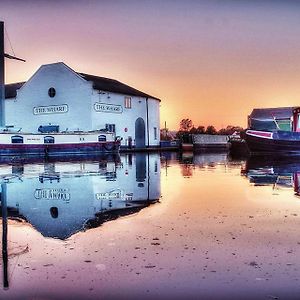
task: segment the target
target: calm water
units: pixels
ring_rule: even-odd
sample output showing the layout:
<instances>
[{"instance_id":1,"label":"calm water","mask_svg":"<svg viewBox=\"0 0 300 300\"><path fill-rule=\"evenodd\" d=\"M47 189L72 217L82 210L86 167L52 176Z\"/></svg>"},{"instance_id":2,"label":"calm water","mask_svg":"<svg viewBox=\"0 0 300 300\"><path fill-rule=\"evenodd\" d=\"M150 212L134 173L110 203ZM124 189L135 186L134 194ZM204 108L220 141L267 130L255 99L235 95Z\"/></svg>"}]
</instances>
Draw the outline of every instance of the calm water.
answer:
<instances>
[{"instance_id":1,"label":"calm water","mask_svg":"<svg viewBox=\"0 0 300 300\"><path fill-rule=\"evenodd\" d=\"M7 238L5 234L5 218L1 219L1 227L4 231L2 243L0 299L79 299L162 298L179 299L184 297L198 299L300 299L300 262L299 258L300 242L300 161L280 161L264 160L232 161L224 154L204 154L200 155L168 153L164 155L152 154L125 155L98 159L67 162L16 162L12 164L0 164L2 216L8 213ZM4 253L7 247L8 259Z\"/></svg>"}]
</instances>

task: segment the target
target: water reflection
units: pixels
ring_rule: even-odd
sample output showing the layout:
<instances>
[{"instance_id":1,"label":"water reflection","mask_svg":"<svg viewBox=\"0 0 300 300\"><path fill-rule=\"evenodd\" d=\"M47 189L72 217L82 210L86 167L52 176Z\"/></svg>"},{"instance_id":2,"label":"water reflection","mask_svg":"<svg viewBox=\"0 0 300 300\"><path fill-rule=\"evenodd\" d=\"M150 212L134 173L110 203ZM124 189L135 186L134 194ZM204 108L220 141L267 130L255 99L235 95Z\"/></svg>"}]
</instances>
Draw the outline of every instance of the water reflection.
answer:
<instances>
[{"instance_id":1,"label":"water reflection","mask_svg":"<svg viewBox=\"0 0 300 300\"><path fill-rule=\"evenodd\" d=\"M245 166L242 170L242 175L247 176L250 182L257 186L268 185L277 190L285 188L292 189L294 190L295 195L300 196L300 164L299 160L295 159L286 159L280 160L273 158L265 159L261 159L253 157L247 160Z\"/></svg>"},{"instance_id":2,"label":"water reflection","mask_svg":"<svg viewBox=\"0 0 300 300\"><path fill-rule=\"evenodd\" d=\"M192 177L195 169L196 167L201 168L207 167L211 167L213 168L218 165L221 164L225 165L228 161L228 157L227 153L194 153L190 152L192 153L182 153L179 157L180 165L181 169L181 173L183 177Z\"/></svg>"},{"instance_id":3,"label":"water reflection","mask_svg":"<svg viewBox=\"0 0 300 300\"><path fill-rule=\"evenodd\" d=\"M58 162L30 163L31 164L21 163L0 166L0 174L2 181L1 199L2 203L6 202L8 217L14 217L21 218L29 222L45 237L65 239L80 230L98 226L104 222L121 216L133 213L152 203L156 202L160 197L160 159L158 155L141 154L135 155L129 154L124 156L110 157L96 161Z\"/></svg>"}]
</instances>

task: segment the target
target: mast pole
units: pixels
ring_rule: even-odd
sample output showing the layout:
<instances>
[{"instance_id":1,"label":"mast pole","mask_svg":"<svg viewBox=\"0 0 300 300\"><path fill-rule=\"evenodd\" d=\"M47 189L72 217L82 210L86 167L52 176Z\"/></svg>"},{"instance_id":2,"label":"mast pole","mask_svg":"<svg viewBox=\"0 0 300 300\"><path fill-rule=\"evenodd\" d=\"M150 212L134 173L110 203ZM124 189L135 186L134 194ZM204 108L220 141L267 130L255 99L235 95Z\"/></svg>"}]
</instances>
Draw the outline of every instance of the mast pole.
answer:
<instances>
[{"instance_id":1,"label":"mast pole","mask_svg":"<svg viewBox=\"0 0 300 300\"><path fill-rule=\"evenodd\" d=\"M4 113L5 89L5 74L4 55L4 22L2 21L0 21L0 127L1 127L5 126Z\"/></svg>"}]
</instances>

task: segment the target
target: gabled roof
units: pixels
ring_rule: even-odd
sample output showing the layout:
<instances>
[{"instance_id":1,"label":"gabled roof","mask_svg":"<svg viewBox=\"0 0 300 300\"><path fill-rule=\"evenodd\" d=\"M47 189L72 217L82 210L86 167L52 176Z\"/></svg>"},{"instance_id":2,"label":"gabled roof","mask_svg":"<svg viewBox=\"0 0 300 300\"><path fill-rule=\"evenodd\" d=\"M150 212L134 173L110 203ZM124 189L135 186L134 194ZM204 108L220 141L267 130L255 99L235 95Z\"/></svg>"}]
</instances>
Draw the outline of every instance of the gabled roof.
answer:
<instances>
[{"instance_id":1,"label":"gabled roof","mask_svg":"<svg viewBox=\"0 0 300 300\"><path fill-rule=\"evenodd\" d=\"M86 80L89 81L93 82L93 88L99 90L110 92L118 93L128 95L143 97L148 98L152 98L157 100L161 100L157 98L147 94L127 85L115 80L103 77L100 77L83 73L76 73L78 74Z\"/></svg>"},{"instance_id":2,"label":"gabled roof","mask_svg":"<svg viewBox=\"0 0 300 300\"><path fill-rule=\"evenodd\" d=\"M99 90L109 92L118 93L131 96L135 96L147 98L151 98L160 101L160 99L140 91L123 83L116 80L111 79L83 73L73 72L75 73L85 80L93 83L93 88ZM17 90L21 88L26 82L17 82L19 83L5 84L5 98L7 99L11 98L15 98L17 94Z\"/></svg>"},{"instance_id":3,"label":"gabled roof","mask_svg":"<svg viewBox=\"0 0 300 300\"><path fill-rule=\"evenodd\" d=\"M252 113L250 114L250 118L255 119L274 119L272 118L281 119L285 119L290 118L293 114L293 110L297 107L284 107L280 108L267 108L257 109L253 109Z\"/></svg>"},{"instance_id":4,"label":"gabled roof","mask_svg":"<svg viewBox=\"0 0 300 300\"><path fill-rule=\"evenodd\" d=\"M5 97L6 99L11 98L15 98L17 93L17 90L21 88L25 83L26 82L17 82L19 83L6 84L5 87Z\"/></svg>"}]
</instances>

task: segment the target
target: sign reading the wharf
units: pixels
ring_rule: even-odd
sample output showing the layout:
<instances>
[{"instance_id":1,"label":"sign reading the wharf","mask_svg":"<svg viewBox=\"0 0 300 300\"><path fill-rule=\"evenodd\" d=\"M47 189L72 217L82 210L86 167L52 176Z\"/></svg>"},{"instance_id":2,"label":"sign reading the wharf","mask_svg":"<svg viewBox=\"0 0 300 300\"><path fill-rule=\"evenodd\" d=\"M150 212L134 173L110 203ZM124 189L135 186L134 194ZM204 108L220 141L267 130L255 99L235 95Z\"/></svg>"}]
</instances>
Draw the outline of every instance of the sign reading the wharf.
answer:
<instances>
[{"instance_id":1,"label":"sign reading the wharf","mask_svg":"<svg viewBox=\"0 0 300 300\"><path fill-rule=\"evenodd\" d=\"M104 103L97 103L97 101L94 105L94 108L96 112L100 112L117 113L122 113L123 111L123 109L121 105L110 104Z\"/></svg>"},{"instance_id":2,"label":"sign reading the wharf","mask_svg":"<svg viewBox=\"0 0 300 300\"><path fill-rule=\"evenodd\" d=\"M52 114L67 113L68 111L68 106L67 104L64 104L60 105L56 105L46 106L42 106L34 107L33 110L33 114L35 115L48 114Z\"/></svg>"},{"instance_id":3,"label":"sign reading the wharf","mask_svg":"<svg viewBox=\"0 0 300 300\"><path fill-rule=\"evenodd\" d=\"M36 189L34 195L35 199L48 200L60 200L69 201L70 199L70 194L69 189L59 188L44 188L42 189Z\"/></svg>"},{"instance_id":4,"label":"sign reading the wharf","mask_svg":"<svg viewBox=\"0 0 300 300\"><path fill-rule=\"evenodd\" d=\"M110 191L109 192L97 193L95 195L96 200L102 200L107 199L109 200L120 199L124 198L124 192L122 190L118 189Z\"/></svg>"}]
</instances>

